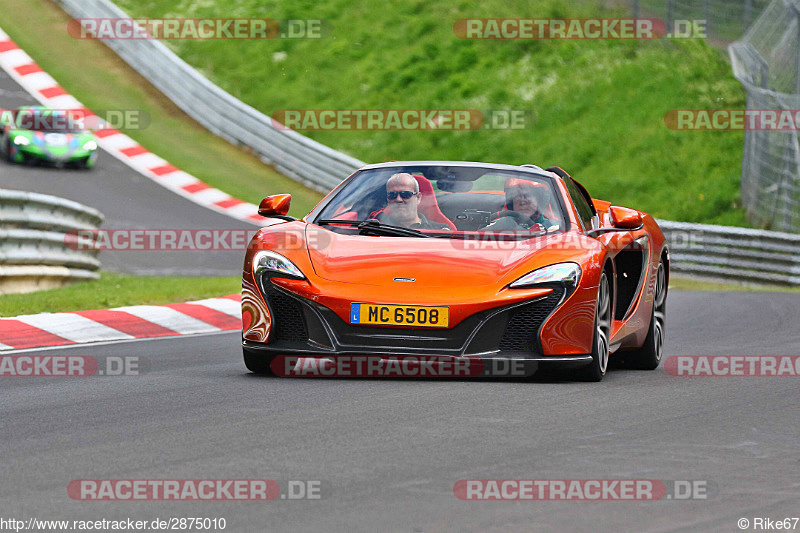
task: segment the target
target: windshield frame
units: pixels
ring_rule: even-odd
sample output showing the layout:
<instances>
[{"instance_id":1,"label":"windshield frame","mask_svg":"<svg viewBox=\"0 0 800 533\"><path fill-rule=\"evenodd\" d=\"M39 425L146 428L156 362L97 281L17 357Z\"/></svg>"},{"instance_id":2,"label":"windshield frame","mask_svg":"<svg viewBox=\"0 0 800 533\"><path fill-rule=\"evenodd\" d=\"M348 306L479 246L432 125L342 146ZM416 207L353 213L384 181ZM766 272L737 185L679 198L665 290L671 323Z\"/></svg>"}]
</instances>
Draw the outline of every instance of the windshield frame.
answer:
<instances>
[{"instance_id":1,"label":"windshield frame","mask_svg":"<svg viewBox=\"0 0 800 533\"><path fill-rule=\"evenodd\" d=\"M569 206L565 202L561 185L557 176L538 167L523 167L499 164L443 161L404 161L381 164L368 165L354 172L344 180L307 215L303 220L309 223L331 230L330 224L321 225L317 222L331 218L322 216L328 207L340 200L343 194L347 194L350 185L362 175L376 171L393 172L418 172L423 167L460 167L466 170L485 170L484 174L515 174L524 179L546 183L555 206L559 209L560 221L557 230L540 232L528 230L515 231L513 236L506 230L489 231L469 230L444 231L440 230L423 230L433 236L450 236L457 238L473 235L495 235L499 237L507 237L528 239L542 236L562 233L570 230L574 224Z\"/></svg>"}]
</instances>

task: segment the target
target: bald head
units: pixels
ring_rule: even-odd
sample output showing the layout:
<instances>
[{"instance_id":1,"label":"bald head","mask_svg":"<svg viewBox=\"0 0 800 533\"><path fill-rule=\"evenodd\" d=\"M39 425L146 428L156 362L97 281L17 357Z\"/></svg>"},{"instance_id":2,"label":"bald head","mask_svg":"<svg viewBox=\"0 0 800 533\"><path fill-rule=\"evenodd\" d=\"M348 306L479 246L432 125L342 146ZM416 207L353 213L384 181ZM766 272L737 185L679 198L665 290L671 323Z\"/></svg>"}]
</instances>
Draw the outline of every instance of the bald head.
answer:
<instances>
[{"instance_id":1,"label":"bald head","mask_svg":"<svg viewBox=\"0 0 800 533\"><path fill-rule=\"evenodd\" d=\"M419 185L416 179L410 173L398 173L391 176L387 182L387 191L392 190L410 190L416 193L419 193ZM403 189L397 189L398 186L403 187Z\"/></svg>"},{"instance_id":2,"label":"bald head","mask_svg":"<svg viewBox=\"0 0 800 533\"><path fill-rule=\"evenodd\" d=\"M410 227L413 224L421 222L418 212L418 207L421 196L419 192L419 185L416 179L410 173L398 173L391 176L387 182L386 187L388 204L387 208L391 215L392 220L395 224L406 227Z\"/></svg>"}]
</instances>

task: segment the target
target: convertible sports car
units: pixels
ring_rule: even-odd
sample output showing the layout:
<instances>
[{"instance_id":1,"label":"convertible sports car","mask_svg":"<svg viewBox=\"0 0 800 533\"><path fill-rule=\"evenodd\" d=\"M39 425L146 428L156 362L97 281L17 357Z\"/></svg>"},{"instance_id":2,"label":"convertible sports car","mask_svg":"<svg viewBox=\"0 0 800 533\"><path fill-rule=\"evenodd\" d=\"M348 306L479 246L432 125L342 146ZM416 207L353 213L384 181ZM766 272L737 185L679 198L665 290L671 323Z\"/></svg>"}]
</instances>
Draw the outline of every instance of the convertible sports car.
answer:
<instances>
[{"instance_id":1,"label":"convertible sports car","mask_svg":"<svg viewBox=\"0 0 800 533\"><path fill-rule=\"evenodd\" d=\"M666 241L655 220L648 214L591 198L585 188L561 169L464 162L413 162L385 163L365 166L344 180L301 221L287 215L291 195L274 195L263 199L258 213L277 220L254 235L244 261L242 303L244 362L255 373L271 373L270 364L278 354L311 357L415 355L509 360L566 367L579 379L598 382L605 376L611 354L629 368L656 369L662 357L669 264Z\"/></svg>"},{"instance_id":2,"label":"convertible sports car","mask_svg":"<svg viewBox=\"0 0 800 533\"><path fill-rule=\"evenodd\" d=\"M93 168L97 158L97 141L93 133L77 126L65 110L56 110L38 106L26 106L18 109L4 112L0 124L2 128L2 138L0 142L0 150L7 161L19 163L34 161L52 164L56 166L74 166L80 168Z\"/></svg>"}]
</instances>

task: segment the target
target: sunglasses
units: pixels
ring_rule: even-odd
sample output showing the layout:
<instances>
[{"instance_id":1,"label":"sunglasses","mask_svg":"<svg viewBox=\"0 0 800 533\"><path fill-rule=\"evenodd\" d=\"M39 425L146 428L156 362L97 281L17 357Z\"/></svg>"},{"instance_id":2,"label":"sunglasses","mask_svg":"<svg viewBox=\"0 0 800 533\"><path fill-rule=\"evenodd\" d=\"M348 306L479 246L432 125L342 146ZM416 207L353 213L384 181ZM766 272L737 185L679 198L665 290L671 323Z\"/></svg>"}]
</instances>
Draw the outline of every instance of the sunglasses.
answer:
<instances>
[{"instance_id":1,"label":"sunglasses","mask_svg":"<svg viewBox=\"0 0 800 533\"><path fill-rule=\"evenodd\" d=\"M403 200L407 200L416 195L419 194L411 191L394 191L390 192L387 192L387 200L395 200L399 195Z\"/></svg>"}]
</instances>

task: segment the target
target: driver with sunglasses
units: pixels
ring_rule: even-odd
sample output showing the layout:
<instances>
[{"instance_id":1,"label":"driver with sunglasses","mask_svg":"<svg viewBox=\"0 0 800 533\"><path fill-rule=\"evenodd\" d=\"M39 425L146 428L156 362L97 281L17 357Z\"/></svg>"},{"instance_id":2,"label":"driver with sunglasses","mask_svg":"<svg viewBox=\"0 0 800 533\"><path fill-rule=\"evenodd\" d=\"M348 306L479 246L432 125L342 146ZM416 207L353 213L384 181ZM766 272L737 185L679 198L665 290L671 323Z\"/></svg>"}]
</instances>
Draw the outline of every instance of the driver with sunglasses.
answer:
<instances>
[{"instance_id":1,"label":"driver with sunglasses","mask_svg":"<svg viewBox=\"0 0 800 533\"><path fill-rule=\"evenodd\" d=\"M387 208L378 215L378 220L386 224L415 229L442 230L451 230L447 225L430 221L421 213L419 213L418 208L422 195L419 191L419 185L416 179L409 173L399 173L391 176L386 184L387 196Z\"/></svg>"}]
</instances>

